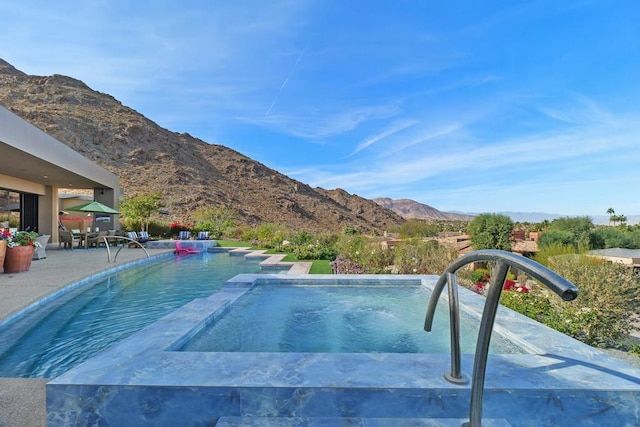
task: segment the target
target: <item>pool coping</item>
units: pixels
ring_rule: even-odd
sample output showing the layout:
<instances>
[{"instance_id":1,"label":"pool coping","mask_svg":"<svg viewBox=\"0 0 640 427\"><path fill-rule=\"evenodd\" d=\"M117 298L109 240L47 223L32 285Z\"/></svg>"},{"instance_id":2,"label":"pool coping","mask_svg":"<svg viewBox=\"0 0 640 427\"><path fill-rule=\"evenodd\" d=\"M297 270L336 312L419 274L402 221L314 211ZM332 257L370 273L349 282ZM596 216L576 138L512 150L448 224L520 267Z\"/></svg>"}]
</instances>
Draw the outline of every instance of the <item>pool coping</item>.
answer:
<instances>
[{"instance_id":1,"label":"pool coping","mask_svg":"<svg viewBox=\"0 0 640 427\"><path fill-rule=\"evenodd\" d=\"M182 405L189 399L212 401L217 403L195 416L209 419L225 415L263 416L312 415L325 414L320 403L336 398L353 402L350 408L338 407L332 415L361 411L371 416L380 415L381 408L386 408L385 416L397 415L398 411L416 416L433 415L446 416L461 409L456 406L469 395L470 385L455 385L445 380L443 375L450 367L450 356L441 354L269 353L206 353L173 351L218 315L252 286L286 282L290 285L318 284L335 285L353 285L355 280L384 285L405 281L419 282L423 286L433 287L437 276L241 274L226 282L222 290L208 297L195 300L47 384L47 420L52 425L64 425L69 416L86 417L91 413L114 414L124 411L140 421L146 416L150 396L163 396ZM504 399L546 402L545 410L558 421L571 412L584 415L587 410L592 420L600 422L616 407L616 416L637 422L640 403L640 370L602 352L504 307L499 307L495 330L527 346L532 353L521 355L490 355L485 385L485 402L491 416L501 418L504 414ZM460 296L461 309L481 314L484 298L461 287ZM358 399L372 400L371 394L382 396L395 395L397 409L381 401L379 406L361 403ZM470 376L474 355L464 354L462 361L463 372ZM315 404L293 404L301 395ZM424 408L415 408L416 401L423 402L425 398L432 402ZM165 408L151 405L166 417ZM570 405L561 401L583 402Z\"/></svg>"}]
</instances>

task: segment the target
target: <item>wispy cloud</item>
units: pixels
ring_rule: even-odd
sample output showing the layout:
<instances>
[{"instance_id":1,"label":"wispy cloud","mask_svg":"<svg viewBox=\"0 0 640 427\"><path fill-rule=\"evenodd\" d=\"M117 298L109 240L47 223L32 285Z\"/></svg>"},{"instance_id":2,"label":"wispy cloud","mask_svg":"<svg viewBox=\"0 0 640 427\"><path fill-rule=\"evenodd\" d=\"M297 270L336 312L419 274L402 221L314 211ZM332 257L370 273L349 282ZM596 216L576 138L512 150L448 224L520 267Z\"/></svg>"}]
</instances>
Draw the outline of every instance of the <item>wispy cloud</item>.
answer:
<instances>
[{"instance_id":1,"label":"wispy cloud","mask_svg":"<svg viewBox=\"0 0 640 427\"><path fill-rule=\"evenodd\" d=\"M379 133L375 135L368 138L358 145L356 148L348 157L352 156L378 142L405 129L406 129L419 123L418 120L405 119L403 120L399 120L392 123L385 129Z\"/></svg>"},{"instance_id":2,"label":"wispy cloud","mask_svg":"<svg viewBox=\"0 0 640 427\"><path fill-rule=\"evenodd\" d=\"M629 162L640 162L640 153L635 147L640 134L640 119L628 117L623 124L619 119L613 128L607 120L577 128L573 127L551 133L536 135L525 135L519 138L507 138L489 143L480 143L474 148L452 146L432 153L407 150L378 160L372 158L365 164L337 165L333 166L325 165L325 169L309 171L296 177L318 186L330 188L342 186L346 181L354 191L367 197L376 197L384 189L398 188L404 191L421 181L427 187L429 180L454 181L451 177L457 177L459 181L467 183L460 191L469 195L475 191L471 188L477 185L496 186L496 177L506 174L505 185L516 189L523 178L534 179L543 187L568 186L575 182L585 180L583 175L568 177L562 172L570 172L573 164L584 165L586 169L593 167L589 164L595 160L604 168L609 164L622 162L621 155ZM617 170L610 170L608 179L619 179ZM341 169L349 172L340 173Z\"/></svg>"}]
</instances>

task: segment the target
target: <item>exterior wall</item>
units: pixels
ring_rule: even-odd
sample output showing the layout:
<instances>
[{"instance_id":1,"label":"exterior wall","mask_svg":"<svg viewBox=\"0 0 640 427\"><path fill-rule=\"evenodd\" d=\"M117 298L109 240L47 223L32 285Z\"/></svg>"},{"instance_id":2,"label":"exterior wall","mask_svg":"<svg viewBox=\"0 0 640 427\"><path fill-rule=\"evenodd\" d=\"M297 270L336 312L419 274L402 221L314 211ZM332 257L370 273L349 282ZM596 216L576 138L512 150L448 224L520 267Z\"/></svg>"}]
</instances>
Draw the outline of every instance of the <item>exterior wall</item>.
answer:
<instances>
[{"instance_id":1,"label":"exterior wall","mask_svg":"<svg viewBox=\"0 0 640 427\"><path fill-rule=\"evenodd\" d=\"M525 230L514 230L511 235L511 239L518 240L525 240Z\"/></svg>"},{"instance_id":2,"label":"exterior wall","mask_svg":"<svg viewBox=\"0 0 640 427\"><path fill-rule=\"evenodd\" d=\"M3 188L18 192L28 193L41 195L45 195L47 190L45 185L34 182L24 180L6 175L0 174L0 188Z\"/></svg>"},{"instance_id":3,"label":"exterior wall","mask_svg":"<svg viewBox=\"0 0 640 427\"><path fill-rule=\"evenodd\" d=\"M58 214L59 210L58 188L68 188L89 189L100 195L98 201L117 210L120 188L118 176L101 167L72 149L11 112L4 107L0 107L0 153L2 153L4 165L0 167L0 187L15 192L38 195L38 231L42 234L50 234L52 242L58 242ZM100 223L101 228L106 229L119 228L118 216L113 216L108 223Z\"/></svg>"}]
</instances>

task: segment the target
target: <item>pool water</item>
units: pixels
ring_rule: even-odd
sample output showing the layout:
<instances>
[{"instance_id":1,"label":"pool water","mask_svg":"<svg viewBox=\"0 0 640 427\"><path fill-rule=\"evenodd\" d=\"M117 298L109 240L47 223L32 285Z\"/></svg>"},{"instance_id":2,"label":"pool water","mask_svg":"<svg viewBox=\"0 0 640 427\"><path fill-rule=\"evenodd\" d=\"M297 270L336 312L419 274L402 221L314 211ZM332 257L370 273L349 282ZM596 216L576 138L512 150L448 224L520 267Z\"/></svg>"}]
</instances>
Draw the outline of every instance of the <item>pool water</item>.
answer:
<instances>
[{"instance_id":1,"label":"pool water","mask_svg":"<svg viewBox=\"0 0 640 427\"><path fill-rule=\"evenodd\" d=\"M230 256L226 253L203 253L186 257L166 258L121 271L105 277L66 293L28 314L0 326L0 377L51 378L59 375L190 301L213 293L220 289L225 281L238 274L260 272L259 259L252 261L243 257Z\"/></svg>"},{"instance_id":2,"label":"pool water","mask_svg":"<svg viewBox=\"0 0 640 427\"><path fill-rule=\"evenodd\" d=\"M227 311L183 345L181 351L224 352L398 353L448 353L450 349L448 315L446 309L439 310L433 330L445 333L426 333L423 328L426 307L429 300L430 290L423 286L297 286L257 285L231 305ZM462 338L461 348L463 353L471 353L475 351L478 323L463 312L461 316ZM496 333L493 338L491 351L495 353L525 353L518 346Z\"/></svg>"}]
</instances>

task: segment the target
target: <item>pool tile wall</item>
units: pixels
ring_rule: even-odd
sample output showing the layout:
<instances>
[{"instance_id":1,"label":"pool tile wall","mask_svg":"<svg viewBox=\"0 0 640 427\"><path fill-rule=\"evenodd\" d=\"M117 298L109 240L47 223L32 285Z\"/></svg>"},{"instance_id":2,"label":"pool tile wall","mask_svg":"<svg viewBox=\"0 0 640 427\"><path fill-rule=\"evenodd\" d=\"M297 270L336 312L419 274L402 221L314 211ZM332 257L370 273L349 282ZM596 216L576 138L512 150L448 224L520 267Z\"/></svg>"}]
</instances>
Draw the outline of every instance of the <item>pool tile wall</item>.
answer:
<instances>
[{"instance_id":1,"label":"pool tile wall","mask_svg":"<svg viewBox=\"0 0 640 427\"><path fill-rule=\"evenodd\" d=\"M437 278L433 276L368 276L263 274L237 276L227 282L222 290L209 297L195 300L97 356L47 384L47 425L52 426L83 425L214 425L222 417L316 417L404 419L427 418L451 419L465 417L469 410L470 384L461 386L448 383L442 375L450 368L449 354L230 353L202 353L174 351L219 315L252 286L285 284L308 285L394 285L418 282L432 288ZM514 426L555 425L634 426L640 424L640 370L507 309L500 307L495 328L527 349L530 354L490 355L485 385L484 417L503 420ZM461 309L480 317L484 298L460 288ZM465 354L462 361L463 372L471 376L474 355Z\"/></svg>"}]
</instances>

